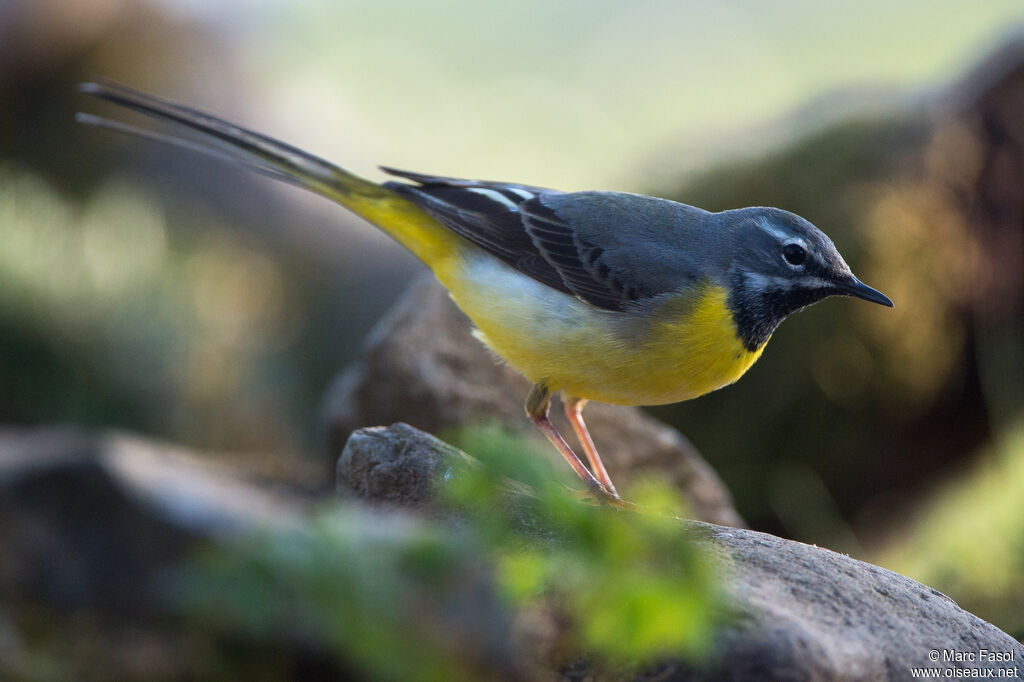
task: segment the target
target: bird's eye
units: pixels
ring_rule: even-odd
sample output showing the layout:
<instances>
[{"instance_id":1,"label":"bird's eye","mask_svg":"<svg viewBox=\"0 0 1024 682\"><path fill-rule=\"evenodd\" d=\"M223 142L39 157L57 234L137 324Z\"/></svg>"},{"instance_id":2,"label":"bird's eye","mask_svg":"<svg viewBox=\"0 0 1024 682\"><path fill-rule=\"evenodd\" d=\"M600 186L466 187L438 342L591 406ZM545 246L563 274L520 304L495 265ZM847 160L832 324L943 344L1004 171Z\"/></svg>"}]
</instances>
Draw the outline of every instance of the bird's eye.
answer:
<instances>
[{"instance_id":1,"label":"bird's eye","mask_svg":"<svg viewBox=\"0 0 1024 682\"><path fill-rule=\"evenodd\" d=\"M805 249L796 243L789 243L784 246L782 251L783 257L788 264L795 266L802 265L806 259L807 253Z\"/></svg>"}]
</instances>

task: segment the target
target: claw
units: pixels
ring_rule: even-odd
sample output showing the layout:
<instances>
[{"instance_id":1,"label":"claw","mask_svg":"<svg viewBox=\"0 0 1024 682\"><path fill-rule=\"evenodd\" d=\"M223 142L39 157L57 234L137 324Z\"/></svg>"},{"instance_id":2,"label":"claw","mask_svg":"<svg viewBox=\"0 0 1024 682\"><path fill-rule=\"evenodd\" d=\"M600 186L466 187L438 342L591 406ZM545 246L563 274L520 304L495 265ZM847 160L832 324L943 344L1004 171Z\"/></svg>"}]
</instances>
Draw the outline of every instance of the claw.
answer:
<instances>
[{"instance_id":1,"label":"claw","mask_svg":"<svg viewBox=\"0 0 1024 682\"><path fill-rule=\"evenodd\" d=\"M606 505L613 508L621 510L631 510L637 508L634 504L623 499L616 494L608 490L598 483L597 486L591 485L586 490L572 489L569 493L570 497L594 506L602 506Z\"/></svg>"}]
</instances>

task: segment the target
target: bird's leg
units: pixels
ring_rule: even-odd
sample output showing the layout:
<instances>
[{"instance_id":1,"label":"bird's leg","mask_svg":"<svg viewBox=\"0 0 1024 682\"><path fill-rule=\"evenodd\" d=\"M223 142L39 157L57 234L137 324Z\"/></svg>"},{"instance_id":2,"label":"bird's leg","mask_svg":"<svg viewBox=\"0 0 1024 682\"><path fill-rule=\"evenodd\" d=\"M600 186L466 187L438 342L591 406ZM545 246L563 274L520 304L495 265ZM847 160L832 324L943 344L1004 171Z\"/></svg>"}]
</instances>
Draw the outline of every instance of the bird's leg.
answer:
<instances>
[{"instance_id":1,"label":"bird's leg","mask_svg":"<svg viewBox=\"0 0 1024 682\"><path fill-rule=\"evenodd\" d=\"M587 485L591 492L601 497L618 498L613 490L606 489L583 464L564 439L553 426L548 418L550 402L550 393L544 384L540 383L534 385L529 394L526 403L526 411L531 420L556 448L577 474Z\"/></svg>"},{"instance_id":2,"label":"bird's leg","mask_svg":"<svg viewBox=\"0 0 1024 682\"><path fill-rule=\"evenodd\" d=\"M617 497L617 492L605 468L587 428L582 418L582 411L588 400L583 399L566 397L564 401L565 413L574 430L587 458L594 475L608 491Z\"/></svg>"}]
</instances>

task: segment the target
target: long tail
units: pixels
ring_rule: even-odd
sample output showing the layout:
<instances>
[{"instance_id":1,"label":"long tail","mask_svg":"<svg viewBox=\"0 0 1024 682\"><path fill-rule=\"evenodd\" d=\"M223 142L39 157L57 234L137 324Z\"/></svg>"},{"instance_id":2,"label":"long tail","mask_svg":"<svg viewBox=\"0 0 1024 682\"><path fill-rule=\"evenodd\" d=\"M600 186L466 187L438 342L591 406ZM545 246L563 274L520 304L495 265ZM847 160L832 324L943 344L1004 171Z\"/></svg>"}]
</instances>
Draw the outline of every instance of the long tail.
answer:
<instances>
[{"instance_id":1,"label":"long tail","mask_svg":"<svg viewBox=\"0 0 1024 682\"><path fill-rule=\"evenodd\" d=\"M78 87L81 92L133 110L172 125L171 132L164 133L84 113L76 114L76 120L91 125L159 141L239 164L263 175L307 189L339 203L371 222L411 251L433 269L455 254L462 242L459 238L415 205L391 190L355 175L318 157L264 135L236 126L216 117L111 83L84 83Z\"/></svg>"}]
</instances>

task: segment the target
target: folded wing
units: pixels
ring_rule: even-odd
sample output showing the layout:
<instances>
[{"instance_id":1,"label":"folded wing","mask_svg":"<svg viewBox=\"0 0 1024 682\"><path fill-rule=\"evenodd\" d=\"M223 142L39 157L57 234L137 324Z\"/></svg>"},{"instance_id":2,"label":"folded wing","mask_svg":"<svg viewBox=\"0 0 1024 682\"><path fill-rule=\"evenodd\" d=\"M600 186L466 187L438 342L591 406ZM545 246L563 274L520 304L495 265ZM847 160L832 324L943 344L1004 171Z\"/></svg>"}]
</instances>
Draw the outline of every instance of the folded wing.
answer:
<instances>
[{"instance_id":1,"label":"folded wing","mask_svg":"<svg viewBox=\"0 0 1024 682\"><path fill-rule=\"evenodd\" d=\"M630 224L608 225L602 223L601 206L617 196L627 204L638 201L661 202L650 198L606 192L564 193L526 185L448 178L383 168L385 172L417 183L387 182L384 186L414 202L455 233L518 270L549 286L579 298L596 307L617 311L624 309L630 302L645 299L671 289L679 277L664 272L649 282L644 267L638 268L629 251L644 248L643 243L631 248ZM586 204L593 201L595 210L592 218L559 214L558 206Z\"/></svg>"}]
</instances>

